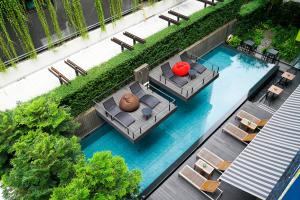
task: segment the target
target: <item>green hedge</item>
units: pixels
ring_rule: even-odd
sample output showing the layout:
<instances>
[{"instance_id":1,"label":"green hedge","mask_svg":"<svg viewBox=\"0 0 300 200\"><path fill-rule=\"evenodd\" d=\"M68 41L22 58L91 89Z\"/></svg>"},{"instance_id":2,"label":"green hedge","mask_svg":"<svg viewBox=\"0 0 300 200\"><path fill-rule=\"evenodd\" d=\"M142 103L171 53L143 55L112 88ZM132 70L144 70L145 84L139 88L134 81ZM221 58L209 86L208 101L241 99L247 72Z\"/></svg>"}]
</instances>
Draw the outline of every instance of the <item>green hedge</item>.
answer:
<instances>
[{"instance_id":1,"label":"green hedge","mask_svg":"<svg viewBox=\"0 0 300 200\"><path fill-rule=\"evenodd\" d=\"M248 3L243 5L240 10L240 16L246 16L253 13L257 11L257 9L264 7L268 2L267 0L253 0Z\"/></svg>"},{"instance_id":2,"label":"green hedge","mask_svg":"<svg viewBox=\"0 0 300 200\"><path fill-rule=\"evenodd\" d=\"M142 64L149 63L154 65L163 58L175 51L179 48L184 49L207 35L223 25L237 17L240 8L244 0L226 0L213 7L209 7L194 14L190 18L190 20L181 22L180 26L171 26L147 38L147 43L143 45L139 44L135 45L135 49L132 51L126 51L109 60L109 61L98 66L90 70L88 75L83 77L79 77L73 81L69 86L62 86L54 90L54 95L60 97L62 105L70 106L73 115L77 115L91 107L93 104L92 100L97 96L105 91L114 87L133 74L133 70Z\"/></svg>"}]
</instances>

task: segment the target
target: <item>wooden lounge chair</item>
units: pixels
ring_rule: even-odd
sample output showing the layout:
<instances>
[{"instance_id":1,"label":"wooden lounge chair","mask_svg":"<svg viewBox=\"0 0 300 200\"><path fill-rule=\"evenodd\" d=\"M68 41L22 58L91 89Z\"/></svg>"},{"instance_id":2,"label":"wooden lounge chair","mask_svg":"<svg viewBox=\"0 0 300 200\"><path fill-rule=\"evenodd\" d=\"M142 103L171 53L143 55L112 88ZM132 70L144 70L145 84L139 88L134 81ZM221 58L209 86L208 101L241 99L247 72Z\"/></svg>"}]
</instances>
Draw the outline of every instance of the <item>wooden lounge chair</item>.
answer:
<instances>
[{"instance_id":1,"label":"wooden lounge chair","mask_svg":"<svg viewBox=\"0 0 300 200\"><path fill-rule=\"evenodd\" d=\"M228 123L222 130L227 133L228 133L237 139L246 144L248 143L246 142L250 142L255 138L256 134L252 133L250 134L236 126L231 123Z\"/></svg>"},{"instance_id":2,"label":"wooden lounge chair","mask_svg":"<svg viewBox=\"0 0 300 200\"><path fill-rule=\"evenodd\" d=\"M254 123L259 127L262 127L269 121L265 119L260 119L249 113L243 110L242 110L236 115L237 119L239 119L240 120L244 118Z\"/></svg>"},{"instance_id":3,"label":"wooden lounge chair","mask_svg":"<svg viewBox=\"0 0 300 200\"><path fill-rule=\"evenodd\" d=\"M197 158L204 160L206 162L216 169L216 170L220 171L224 171L230 166L231 162L232 161L228 161L224 160L218 156L214 153L205 148L202 148L197 154Z\"/></svg>"},{"instance_id":4,"label":"wooden lounge chair","mask_svg":"<svg viewBox=\"0 0 300 200\"><path fill-rule=\"evenodd\" d=\"M187 79L184 78L176 75L172 72L169 62L166 63L161 66L161 68L163 76L171 81L179 87L181 88L188 83Z\"/></svg>"},{"instance_id":5,"label":"wooden lounge chair","mask_svg":"<svg viewBox=\"0 0 300 200\"><path fill-rule=\"evenodd\" d=\"M218 181L208 180L203 176L189 166L187 165L179 172L179 176L186 180L188 182L201 192L210 199L215 200L219 199L219 198L223 192L223 191L218 188L220 184L220 182ZM208 193L214 193L216 192L221 193L215 198L214 198Z\"/></svg>"}]
</instances>

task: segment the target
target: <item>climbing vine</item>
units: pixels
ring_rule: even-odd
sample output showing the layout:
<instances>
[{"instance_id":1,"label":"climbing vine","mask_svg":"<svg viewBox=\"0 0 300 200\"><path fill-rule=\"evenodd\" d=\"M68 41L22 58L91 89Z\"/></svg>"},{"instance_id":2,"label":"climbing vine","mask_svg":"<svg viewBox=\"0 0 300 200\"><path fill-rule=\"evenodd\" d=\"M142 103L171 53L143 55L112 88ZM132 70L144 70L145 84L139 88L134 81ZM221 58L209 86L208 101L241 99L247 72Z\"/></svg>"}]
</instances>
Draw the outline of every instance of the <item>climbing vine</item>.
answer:
<instances>
[{"instance_id":1,"label":"climbing vine","mask_svg":"<svg viewBox=\"0 0 300 200\"><path fill-rule=\"evenodd\" d=\"M132 0L132 7L133 11L137 10L139 5L139 0Z\"/></svg>"},{"instance_id":2,"label":"climbing vine","mask_svg":"<svg viewBox=\"0 0 300 200\"><path fill-rule=\"evenodd\" d=\"M63 5L65 12L67 18L72 27L76 29L76 31L79 31L82 37L86 38L87 36L88 38L88 33L86 25L85 18L84 18L81 4L80 0L62 0Z\"/></svg>"},{"instance_id":3,"label":"climbing vine","mask_svg":"<svg viewBox=\"0 0 300 200\"><path fill-rule=\"evenodd\" d=\"M8 59L11 59L18 56L17 55L17 54L13 43L8 33L7 29L5 25L4 19L1 11L0 14L0 32L4 34L5 38L5 40L7 44L9 47L9 49L11 57ZM0 4L0 8L1 10L1 6Z\"/></svg>"},{"instance_id":4,"label":"climbing vine","mask_svg":"<svg viewBox=\"0 0 300 200\"><path fill-rule=\"evenodd\" d=\"M47 6L52 22L54 29L55 32L58 38L60 39L62 38L62 34L59 24L57 14L53 4L52 4L51 0L47 0Z\"/></svg>"},{"instance_id":5,"label":"climbing vine","mask_svg":"<svg viewBox=\"0 0 300 200\"><path fill-rule=\"evenodd\" d=\"M50 47L52 47L52 39L51 34L48 23L46 19L45 12L43 11L44 1L37 0L33 0L36 11L37 11L38 17L40 21L46 36L49 48Z\"/></svg>"},{"instance_id":6,"label":"climbing vine","mask_svg":"<svg viewBox=\"0 0 300 200\"><path fill-rule=\"evenodd\" d=\"M152 5L157 1L155 0L148 0L148 2L151 6Z\"/></svg>"},{"instance_id":7,"label":"climbing vine","mask_svg":"<svg viewBox=\"0 0 300 200\"><path fill-rule=\"evenodd\" d=\"M105 22L103 8L102 0L95 0L95 7L97 12L98 18L99 23L102 31L105 31Z\"/></svg>"},{"instance_id":8,"label":"climbing vine","mask_svg":"<svg viewBox=\"0 0 300 200\"><path fill-rule=\"evenodd\" d=\"M0 57L0 70L1 72L6 70L5 64L4 63Z\"/></svg>"},{"instance_id":9,"label":"climbing vine","mask_svg":"<svg viewBox=\"0 0 300 200\"><path fill-rule=\"evenodd\" d=\"M109 0L110 8L110 12L113 23L114 22L122 17L122 0Z\"/></svg>"},{"instance_id":10,"label":"climbing vine","mask_svg":"<svg viewBox=\"0 0 300 200\"><path fill-rule=\"evenodd\" d=\"M24 51L28 53L30 57L36 57L36 53L34 45L31 37L29 32L29 28L27 23L28 21L27 17L25 13L23 5L17 0L12 0L8 1L4 1L6 2L1 1L1 12L3 12L3 15L11 26L17 37Z\"/></svg>"},{"instance_id":11,"label":"climbing vine","mask_svg":"<svg viewBox=\"0 0 300 200\"><path fill-rule=\"evenodd\" d=\"M77 26L77 30L79 31L82 36L82 37L87 38L88 36L88 32L85 20L83 13L82 5L80 0L73 0L73 10L75 17L75 21Z\"/></svg>"},{"instance_id":12,"label":"climbing vine","mask_svg":"<svg viewBox=\"0 0 300 200\"><path fill-rule=\"evenodd\" d=\"M10 60L14 58L13 55L12 55L10 50L7 44L1 34L0 37L0 48L7 59Z\"/></svg>"}]
</instances>

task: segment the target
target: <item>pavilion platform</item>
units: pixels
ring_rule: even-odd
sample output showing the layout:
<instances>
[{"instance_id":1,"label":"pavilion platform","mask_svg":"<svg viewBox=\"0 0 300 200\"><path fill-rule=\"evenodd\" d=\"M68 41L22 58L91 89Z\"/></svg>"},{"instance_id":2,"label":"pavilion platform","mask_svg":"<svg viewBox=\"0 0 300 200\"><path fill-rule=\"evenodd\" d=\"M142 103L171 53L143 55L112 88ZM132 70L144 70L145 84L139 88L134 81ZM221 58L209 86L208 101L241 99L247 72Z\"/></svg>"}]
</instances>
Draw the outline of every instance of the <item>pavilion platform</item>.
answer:
<instances>
[{"instance_id":1,"label":"pavilion platform","mask_svg":"<svg viewBox=\"0 0 300 200\"><path fill-rule=\"evenodd\" d=\"M98 115L100 117L113 127L120 133L129 140L134 143L138 141L146 135L152 129L157 126L175 111L177 107L175 103L175 99L174 99L158 89L148 83L146 86L140 84L140 85L147 95L149 94L157 98L161 102L157 106L152 109L152 113L151 117L147 119L143 116L142 109L148 107L141 102L139 107L136 111L132 112L126 112L136 120L130 125L126 127L110 116L106 111L103 105L103 102L112 97L113 97L117 105L118 105L121 98L125 93L131 93L129 86L133 83L130 83L113 94L109 96L103 100L99 102L95 101L95 108Z\"/></svg>"},{"instance_id":2,"label":"pavilion platform","mask_svg":"<svg viewBox=\"0 0 300 200\"><path fill-rule=\"evenodd\" d=\"M193 79L190 78L189 75L185 77L188 82L188 83L181 87L178 86L174 83L165 77L164 77L162 73L161 66L166 63L169 62L169 63L171 67L177 62L178 62L182 61L179 55L175 55L163 63L159 65L150 71L149 76L149 80L156 85L157 85L172 94L176 96L182 100L187 101L193 97L195 95L202 90L212 82L219 76L217 69L213 70L208 68L202 73L201 74L197 73L195 78Z\"/></svg>"}]
</instances>

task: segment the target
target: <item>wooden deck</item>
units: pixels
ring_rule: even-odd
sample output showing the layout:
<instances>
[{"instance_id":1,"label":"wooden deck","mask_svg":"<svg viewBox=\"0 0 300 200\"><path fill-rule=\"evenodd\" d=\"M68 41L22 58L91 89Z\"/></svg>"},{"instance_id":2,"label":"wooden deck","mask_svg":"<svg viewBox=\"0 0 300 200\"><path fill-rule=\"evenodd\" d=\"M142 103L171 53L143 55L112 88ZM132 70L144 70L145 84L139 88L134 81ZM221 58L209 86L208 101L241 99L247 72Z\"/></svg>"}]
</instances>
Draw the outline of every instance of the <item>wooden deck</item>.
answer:
<instances>
[{"instance_id":1,"label":"wooden deck","mask_svg":"<svg viewBox=\"0 0 300 200\"><path fill-rule=\"evenodd\" d=\"M209 199L183 179L178 176L178 172L186 165L193 166L196 161L196 155L199 150L204 147L215 153L220 157L224 159L233 161L244 149L247 146L226 133L222 133L222 127L229 122L239 125L239 122L234 118L238 111L242 109L262 119L269 119L272 115L274 111L276 111L300 83L300 73L298 72L296 79L287 86L283 87L284 91L278 98L274 99L269 103L263 101L265 93L270 86L280 78L282 72L278 72L276 76L263 87L252 99L247 101L224 122L204 143L185 160L174 164L175 171L146 199L153 200L197 200L201 199L205 200ZM255 197L228 184L224 182L221 182L220 189L224 191L220 199L223 200L255 200ZM220 174L215 171L211 179L215 180L219 178ZM268 109L260 105L264 104ZM176 166L180 166L177 169Z\"/></svg>"},{"instance_id":2,"label":"wooden deck","mask_svg":"<svg viewBox=\"0 0 300 200\"><path fill-rule=\"evenodd\" d=\"M158 98L160 102L152 111L152 116L147 120L143 117L142 110L147 106L142 103L140 103L139 109L133 112L128 113L135 119L135 122L128 127L128 128L122 125L118 122L116 120L112 120L110 116L107 116L105 110L103 106L103 102L107 100L108 98L113 97L117 105L122 96L126 93L131 93L129 87L130 83L124 87L108 97L102 101L98 103L96 103L95 108L98 115L117 130L124 136L133 142L137 142L139 140L148 133L151 129L155 127L159 124L176 110L177 106L175 104L175 100L170 97L170 99L167 99L157 93L157 92L161 92L152 86L148 87L142 86L145 92L154 96Z\"/></svg>"},{"instance_id":3,"label":"wooden deck","mask_svg":"<svg viewBox=\"0 0 300 200\"><path fill-rule=\"evenodd\" d=\"M179 55L175 55L175 56L151 70L149 76L150 81L162 88L181 99L185 101L189 100L191 98L203 89L218 77L219 75L217 72L210 69L205 70L201 75L197 73L196 78L192 79L188 78L187 76L188 83L181 88L179 87L171 81L165 78L162 74L161 65L167 62L169 62L172 67L176 62L181 61Z\"/></svg>"}]
</instances>

